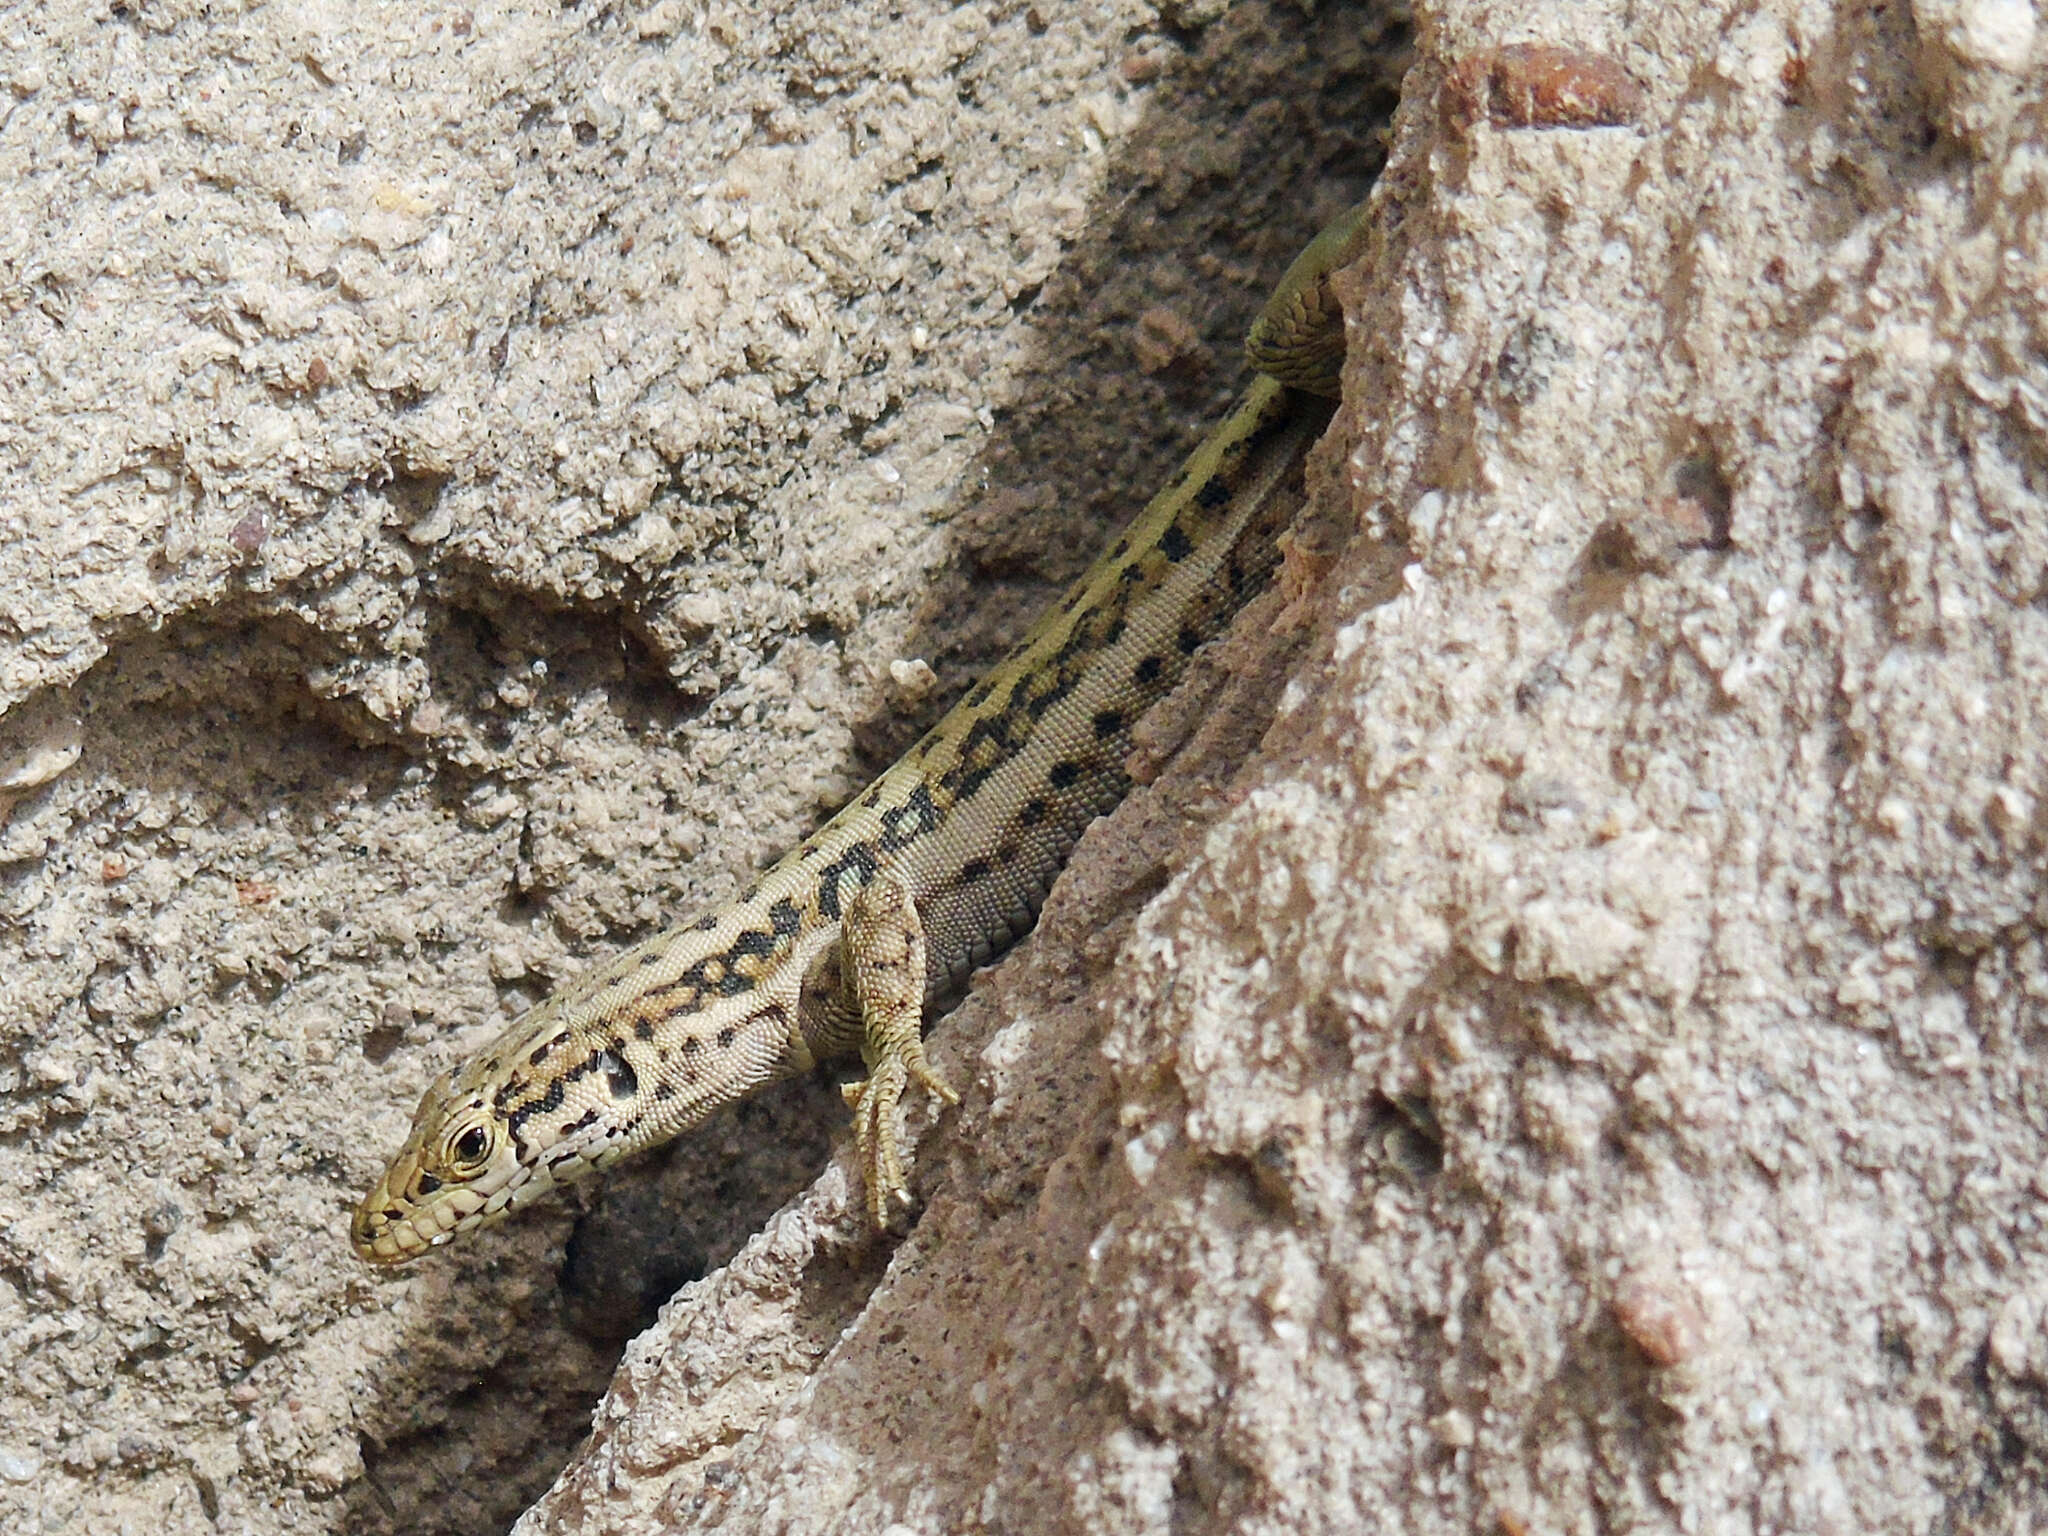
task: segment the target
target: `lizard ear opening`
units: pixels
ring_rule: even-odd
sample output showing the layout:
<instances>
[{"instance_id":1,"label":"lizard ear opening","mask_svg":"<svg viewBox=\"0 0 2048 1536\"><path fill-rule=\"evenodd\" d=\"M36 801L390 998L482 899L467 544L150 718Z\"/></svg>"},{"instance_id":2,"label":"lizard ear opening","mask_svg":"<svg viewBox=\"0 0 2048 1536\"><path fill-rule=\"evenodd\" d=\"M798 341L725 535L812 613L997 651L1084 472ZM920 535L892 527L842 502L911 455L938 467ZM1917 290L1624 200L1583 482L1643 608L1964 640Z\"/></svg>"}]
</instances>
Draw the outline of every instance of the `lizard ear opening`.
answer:
<instances>
[{"instance_id":1,"label":"lizard ear opening","mask_svg":"<svg viewBox=\"0 0 2048 1536\"><path fill-rule=\"evenodd\" d=\"M638 1076L620 1054L607 1050L598 1054L598 1064L604 1075L608 1090L615 1101L630 1099L638 1092Z\"/></svg>"}]
</instances>

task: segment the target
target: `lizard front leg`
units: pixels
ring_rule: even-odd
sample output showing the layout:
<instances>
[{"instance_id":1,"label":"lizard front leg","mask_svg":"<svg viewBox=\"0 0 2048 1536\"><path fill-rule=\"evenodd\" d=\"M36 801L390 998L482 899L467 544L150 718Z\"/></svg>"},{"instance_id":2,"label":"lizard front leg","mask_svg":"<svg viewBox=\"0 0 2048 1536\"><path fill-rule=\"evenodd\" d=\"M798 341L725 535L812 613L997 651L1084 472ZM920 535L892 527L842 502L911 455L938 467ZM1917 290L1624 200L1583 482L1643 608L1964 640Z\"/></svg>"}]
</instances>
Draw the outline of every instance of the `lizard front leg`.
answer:
<instances>
[{"instance_id":1,"label":"lizard front leg","mask_svg":"<svg viewBox=\"0 0 2048 1536\"><path fill-rule=\"evenodd\" d=\"M926 944L923 926L910 892L893 874L881 873L851 899L845 908L836 954L814 974L818 993L806 1001L805 1034L821 1056L857 1043L869 1076L842 1089L853 1115L856 1144L870 1215L877 1227L886 1225L891 1199L910 1202L894 1115L905 1090L913 1081L950 1106L959 1103L958 1095L928 1062L922 1045L922 1020L926 972Z\"/></svg>"}]
</instances>

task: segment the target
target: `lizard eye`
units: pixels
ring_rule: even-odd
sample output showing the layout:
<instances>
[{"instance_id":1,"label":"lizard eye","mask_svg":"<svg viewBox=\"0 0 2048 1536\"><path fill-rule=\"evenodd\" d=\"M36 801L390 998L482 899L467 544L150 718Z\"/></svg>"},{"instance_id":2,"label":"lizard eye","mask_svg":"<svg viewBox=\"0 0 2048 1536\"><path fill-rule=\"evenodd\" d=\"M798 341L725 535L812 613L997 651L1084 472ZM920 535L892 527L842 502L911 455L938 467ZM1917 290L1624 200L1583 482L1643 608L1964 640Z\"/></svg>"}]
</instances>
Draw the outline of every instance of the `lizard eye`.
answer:
<instances>
[{"instance_id":1,"label":"lizard eye","mask_svg":"<svg viewBox=\"0 0 2048 1536\"><path fill-rule=\"evenodd\" d=\"M473 1168L485 1161L490 1145L490 1138L486 1126L475 1124L466 1129L450 1143L449 1152L453 1161L465 1168Z\"/></svg>"}]
</instances>

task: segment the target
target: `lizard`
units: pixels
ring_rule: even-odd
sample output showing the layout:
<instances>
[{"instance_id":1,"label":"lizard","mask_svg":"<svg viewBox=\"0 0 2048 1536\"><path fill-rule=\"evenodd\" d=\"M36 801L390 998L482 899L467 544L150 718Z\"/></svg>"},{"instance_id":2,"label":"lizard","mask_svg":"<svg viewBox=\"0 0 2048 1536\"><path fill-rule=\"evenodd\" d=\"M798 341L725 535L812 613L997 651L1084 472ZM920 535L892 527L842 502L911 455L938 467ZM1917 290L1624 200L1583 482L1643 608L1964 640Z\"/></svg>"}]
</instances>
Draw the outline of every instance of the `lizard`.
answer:
<instances>
[{"instance_id":1,"label":"lizard","mask_svg":"<svg viewBox=\"0 0 2048 1536\"><path fill-rule=\"evenodd\" d=\"M1124 796L1135 721L1179 683L1193 654L1223 630L1279 563L1279 538L1302 504L1306 456L1334 414L1344 323L1325 279L1364 244L1364 206L1341 215L1292 262L1245 342L1254 380L1121 536L980 682L877 780L734 898L571 979L423 1093L406 1139L351 1220L351 1246L370 1265L401 1265L574 1179L673 1138L770 1083L859 1050L869 1075L845 1086L868 1215L879 1228L909 1195L895 1115L911 1084L951 1106L959 1096L924 1055L923 1016L1028 930L1082 830Z\"/></svg>"}]
</instances>

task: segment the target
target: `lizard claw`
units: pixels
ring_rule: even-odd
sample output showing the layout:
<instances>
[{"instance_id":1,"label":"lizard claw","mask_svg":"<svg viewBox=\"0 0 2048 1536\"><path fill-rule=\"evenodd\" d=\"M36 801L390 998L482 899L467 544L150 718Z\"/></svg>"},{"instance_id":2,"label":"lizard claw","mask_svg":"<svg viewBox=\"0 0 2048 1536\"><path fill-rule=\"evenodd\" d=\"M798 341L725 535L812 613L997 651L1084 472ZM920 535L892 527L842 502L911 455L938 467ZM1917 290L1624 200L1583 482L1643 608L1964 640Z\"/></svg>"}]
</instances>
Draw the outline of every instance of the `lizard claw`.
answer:
<instances>
[{"instance_id":1,"label":"lizard claw","mask_svg":"<svg viewBox=\"0 0 2048 1536\"><path fill-rule=\"evenodd\" d=\"M914 1081L948 1106L959 1103L959 1096L928 1063L918 1042L889 1052L876 1063L865 1080L844 1085L841 1092L853 1114L856 1148L866 1189L869 1217L878 1228L887 1226L891 1201L907 1206L911 1203L899 1142L895 1113L908 1084Z\"/></svg>"}]
</instances>

